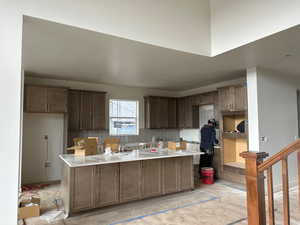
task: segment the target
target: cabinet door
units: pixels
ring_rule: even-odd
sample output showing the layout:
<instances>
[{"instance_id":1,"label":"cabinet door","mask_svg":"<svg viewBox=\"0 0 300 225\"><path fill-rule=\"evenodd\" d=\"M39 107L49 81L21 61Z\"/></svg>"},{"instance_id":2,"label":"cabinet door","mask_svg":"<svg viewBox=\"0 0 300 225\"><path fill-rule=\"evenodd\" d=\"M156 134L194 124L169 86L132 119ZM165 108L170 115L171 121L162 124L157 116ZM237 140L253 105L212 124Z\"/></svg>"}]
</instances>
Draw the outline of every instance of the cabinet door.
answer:
<instances>
[{"instance_id":1,"label":"cabinet door","mask_svg":"<svg viewBox=\"0 0 300 225\"><path fill-rule=\"evenodd\" d=\"M132 162L120 163L120 202L126 202L140 199L141 197L141 162L139 161L136 161Z\"/></svg>"},{"instance_id":2,"label":"cabinet door","mask_svg":"<svg viewBox=\"0 0 300 225\"><path fill-rule=\"evenodd\" d=\"M158 116L159 124L159 128L168 128L168 98L160 98L159 103L159 118Z\"/></svg>"},{"instance_id":3,"label":"cabinet door","mask_svg":"<svg viewBox=\"0 0 300 225\"><path fill-rule=\"evenodd\" d=\"M105 129L106 127L105 113L106 109L106 97L104 93L93 93L92 96L92 105L93 109L92 116L92 129L96 130Z\"/></svg>"},{"instance_id":4,"label":"cabinet door","mask_svg":"<svg viewBox=\"0 0 300 225\"><path fill-rule=\"evenodd\" d=\"M175 98L169 98L168 101L168 128L174 129L177 128L177 102Z\"/></svg>"},{"instance_id":5,"label":"cabinet door","mask_svg":"<svg viewBox=\"0 0 300 225\"><path fill-rule=\"evenodd\" d=\"M158 196L162 194L161 175L162 170L160 169L162 168L160 159L155 159L157 160L145 160L141 162L142 164L142 198L145 198L154 196Z\"/></svg>"},{"instance_id":6,"label":"cabinet door","mask_svg":"<svg viewBox=\"0 0 300 225\"><path fill-rule=\"evenodd\" d=\"M80 114L80 129L83 130L89 130L93 129L93 94L92 96L91 92L86 92L82 91L81 94Z\"/></svg>"},{"instance_id":7,"label":"cabinet door","mask_svg":"<svg viewBox=\"0 0 300 225\"><path fill-rule=\"evenodd\" d=\"M119 164L110 164L106 165L96 166L95 185L95 206L98 207L116 204L119 202Z\"/></svg>"},{"instance_id":8,"label":"cabinet door","mask_svg":"<svg viewBox=\"0 0 300 225\"><path fill-rule=\"evenodd\" d=\"M184 128L185 126L185 99L183 98L179 98L177 101L178 105L177 103L178 120L178 127L180 128Z\"/></svg>"},{"instance_id":9,"label":"cabinet door","mask_svg":"<svg viewBox=\"0 0 300 225\"><path fill-rule=\"evenodd\" d=\"M150 117L150 98L148 97L144 97L144 119L145 127L146 129L150 129L151 128Z\"/></svg>"},{"instance_id":10,"label":"cabinet door","mask_svg":"<svg viewBox=\"0 0 300 225\"><path fill-rule=\"evenodd\" d=\"M93 194L93 183L94 177L93 175L94 171L94 167L92 166L88 166L86 167L82 167L74 168L73 171L73 180L74 182L72 188L73 188L72 195L73 202L72 203L72 210L73 212L82 210L87 209L93 208L93 198L92 200Z\"/></svg>"},{"instance_id":11,"label":"cabinet door","mask_svg":"<svg viewBox=\"0 0 300 225\"><path fill-rule=\"evenodd\" d=\"M185 128L193 128L193 124L192 117L193 119L192 103L192 98L190 97L186 97L185 100Z\"/></svg>"},{"instance_id":12,"label":"cabinet door","mask_svg":"<svg viewBox=\"0 0 300 225\"><path fill-rule=\"evenodd\" d=\"M48 112L47 111L47 89L46 87L36 86L25 86L25 112L40 113Z\"/></svg>"},{"instance_id":13,"label":"cabinet door","mask_svg":"<svg viewBox=\"0 0 300 225\"><path fill-rule=\"evenodd\" d=\"M54 88L51 87L47 88L47 93L48 111L50 113L66 113L67 111L67 89L61 88Z\"/></svg>"},{"instance_id":14,"label":"cabinet door","mask_svg":"<svg viewBox=\"0 0 300 225\"><path fill-rule=\"evenodd\" d=\"M201 105L212 104L214 104L214 93L210 92L211 93L207 93L201 94L201 99L200 101Z\"/></svg>"},{"instance_id":15,"label":"cabinet door","mask_svg":"<svg viewBox=\"0 0 300 225\"><path fill-rule=\"evenodd\" d=\"M193 157L180 157L182 158L178 158L178 160L180 164L180 191L186 190L190 190L194 188L194 184L193 167Z\"/></svg>"},{"instance_id":16,"label":"cabinet door","mask_svg":"<svg viewBox=\"0 0 300 225\"><path fill-rule=\"evenodd\" d=\"M192 116L193 114L192 118L193 128L195 129L199 129L200 127L199 128L200 124L200 114L199 110L200 112L199 106L192 106Z\"/></svg>"},{"instance_id":17,"label":"cabinet door","mask_svg":"<svg viewBox=\"0 0 300 225\"><path fill-rule=\"evenodd\" d=\"M70 90L68 96L68 124L69 130L78 131L80 127L80 104L81 100L80 91Z\"/></svg>"},{"instance_id":18,"label":"cabinet door","mask_svg":"<svg viewBox=\"0 0 300 225\"><path fill-rule=\"evenodd\" d=\"M235 87L235 110L238 111L243 111L247 109L247 88L244 86L238 86L240 87Z\"/></svg>"},{"instance_id":19,"label":"cabinet door","mask_svg":"<svg viewBox=\"0 0 300 225\"><path fill-rule=\"evenodd\" d=\"M150 121L150 128L155 129L161 128L160 125L160 98L158 97L150 97L149 102Z\"/></svg>"},{"instance_id":20,"label":"cabinet door","mask_svg":"<svg viewBox=\"0 0 300 225\"><path fill-rule=\"evenodd\" d=\"M227 87L223 88L220 88L219 91L219 106L221 111L233 111L234 109L234 102L235 92L234 87Z\"/></svg>"},{"instance_id":21,"label":"cabinet door","mask_svg":"<svg viewBox=\"0 0 300 225\"><path fill-rule=\"evenodd\" d=\"M167 194L177 192L180 190L179 183L179 174L180 176L179 169L179 164L177 158L169 158L167 159L163 159L162 162L163 167L162 172L162 180L163 190L163 194Z\"/></svg>"}]
</instances>

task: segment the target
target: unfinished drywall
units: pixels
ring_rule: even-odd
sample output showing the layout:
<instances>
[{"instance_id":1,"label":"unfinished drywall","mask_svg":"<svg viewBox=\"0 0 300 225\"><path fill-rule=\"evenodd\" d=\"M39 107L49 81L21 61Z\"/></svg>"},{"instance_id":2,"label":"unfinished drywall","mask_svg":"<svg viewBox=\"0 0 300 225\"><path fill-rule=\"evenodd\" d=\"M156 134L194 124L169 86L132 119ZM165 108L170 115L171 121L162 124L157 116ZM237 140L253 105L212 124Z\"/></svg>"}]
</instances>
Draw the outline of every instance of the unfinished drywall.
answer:
<instances>
[{"instance_id":1,"label":"unfinished drywall","mask_svg":"<svg viewBox=\"0 0 300 225\"><path fill-rule=\"evenodd\" d=\"M265 1L255 0L248 1L240 0L211 0L211 22L212 50L211 48L212 55L217 55L270 35L283 30L287 29L300 23L300 1L296 0L288 0L290 1L280 0Z\"/></svg>"},{"instance_id":2,"label":"unfinished drywall","mask_svg":"<svg viewBox=\"0 0 300 225\"><path fill-rule=\"evenodd\" d=\"M297 90L300 82L298 78L291 78L286 74L277 74L276 72L263 69L257 69L257 85L258 107L259 128L260 142L259 150L262 152L267 152L271 156L277 153L283 148L298 138L298 124L297 101ZM292 185L296 181L297 173L296 156L294 154L289 157L289 169L290 181ZM274 184L279 188L281 184L281 168L280 163L274 169ZM264 136L265 141L262 140Z\"/></svg>"}]
</instances>

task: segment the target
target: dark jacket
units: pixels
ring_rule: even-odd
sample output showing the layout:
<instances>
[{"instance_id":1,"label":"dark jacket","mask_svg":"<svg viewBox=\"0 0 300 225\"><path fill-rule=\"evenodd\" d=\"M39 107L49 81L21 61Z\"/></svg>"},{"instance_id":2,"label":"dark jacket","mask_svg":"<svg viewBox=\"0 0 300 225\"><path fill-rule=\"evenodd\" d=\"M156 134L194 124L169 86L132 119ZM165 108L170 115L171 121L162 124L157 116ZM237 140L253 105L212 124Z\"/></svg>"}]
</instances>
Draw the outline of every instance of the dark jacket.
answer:
<instances>
[{"instance_id":1,"label":"dark jacket","mask_svg":"<svg viewBox=\"0 0 300 225\"><path fill-rule=\"evenodd\" d=\"M216 139L216 132L214 127L213 126L205 125L201 128L201 141L200 148L203 149L207 150L209 149L213 149L214 145L214 144L218 142Z\"/></svg>"}]
</instances>

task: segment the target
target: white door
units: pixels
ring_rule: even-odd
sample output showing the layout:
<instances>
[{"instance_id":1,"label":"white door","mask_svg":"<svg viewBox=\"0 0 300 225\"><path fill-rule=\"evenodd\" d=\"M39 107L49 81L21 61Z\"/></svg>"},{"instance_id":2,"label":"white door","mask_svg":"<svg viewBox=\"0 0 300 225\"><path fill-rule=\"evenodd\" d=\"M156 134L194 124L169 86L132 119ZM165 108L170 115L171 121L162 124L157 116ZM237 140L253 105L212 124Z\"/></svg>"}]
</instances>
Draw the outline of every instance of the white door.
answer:
<instances>
[{"instance_id":1,"label":"white door","mask_svg":"<svg viewBox=\"0 0 300 225\"><path fill-rule=\"evenodd\" d=\"M23 140L22 163L22 184L30 183L34 183L52 181L61 179L61 162L58 155L63 153L63 148L64 114L38 114L24 113L23 124Z\"/></svg>"}]
</instances>

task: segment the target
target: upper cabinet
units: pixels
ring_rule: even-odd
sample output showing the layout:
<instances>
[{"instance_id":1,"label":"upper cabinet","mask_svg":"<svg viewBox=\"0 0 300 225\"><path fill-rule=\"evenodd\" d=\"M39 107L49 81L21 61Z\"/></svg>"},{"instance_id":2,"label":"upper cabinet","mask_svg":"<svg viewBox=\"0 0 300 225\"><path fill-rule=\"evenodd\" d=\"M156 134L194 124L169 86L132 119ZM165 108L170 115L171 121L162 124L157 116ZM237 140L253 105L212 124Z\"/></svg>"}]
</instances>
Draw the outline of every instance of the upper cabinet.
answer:
<instances>
[{"instance_id":1,"label":"upper cabinet","mask_svg":"<svg viewBox=\"0 0 300 225\"><path fill-rule=\"evenodd\" d=\"M220 111L242 111L247 110L247 88L244 86L229 86L231 87L226 87L218 89L219 99L219 105Z\"/></svg>"},{"instance_id":2,"label":"upper cabinet","mask_svg":"<svg viewBox=\"0 0 300 225\"><path fill-rule=\"evenodd\" d=\"M24 111L30 113L66 113L68 108L67 105L67 100L68 90L65 88L48 87L42 86L29 85L25 85L25 96Z\"/></svg>"},{"instance_id":3,"label":"upper cabinet","mask_svg":"<svg viewBox=\"0 0 300 225\"><path fill-rule=\"evenodd\" d=\"M98 130L105 129L106 127L105 113L106 109L106 96L104 92L81 91L79 90L70 90L69 95L69 130Z\"/></svg>"},{"instance_id":4,"label":"upper cabinet","mask_svg":"<svg viewBox=\"0 0 300 225\"><path fill-rule=\"evenodd\" d=\"M177 120L176 113L177 115L176 104L176 98L161 97L155 96L146 96L148 97L144 97L145 111L145 126L146 128L155 129L161 129L176 128L177 126Z\"/></svg>"}]
</instances>

